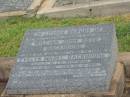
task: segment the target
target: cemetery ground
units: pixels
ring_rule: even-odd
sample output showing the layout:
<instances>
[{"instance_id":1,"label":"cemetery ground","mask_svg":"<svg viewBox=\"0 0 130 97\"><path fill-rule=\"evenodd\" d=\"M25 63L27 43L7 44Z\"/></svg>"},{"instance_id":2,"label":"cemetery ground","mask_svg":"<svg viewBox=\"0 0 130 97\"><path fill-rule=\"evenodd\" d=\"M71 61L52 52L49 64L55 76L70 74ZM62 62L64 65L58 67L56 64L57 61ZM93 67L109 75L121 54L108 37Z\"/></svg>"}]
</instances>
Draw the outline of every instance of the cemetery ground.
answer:
<instances>
[{"instance_id":1,"label":"cemetery ground","mask_svg":"<svg viewBox=\"0 0 130 97\"><path fill-rule=\"evenodd\" d=\"M122 52L130 52L130 14L126 15L118 16L109 17L99 18L82 18L78 17L76 18L58 19L51 19L46 17L38 18L40 19L34 18L28 18L18 17L4 18L0 20L0 56L3 57L9 57L16 56L17 53L22 39L25 31L29 28L29 29L36 28L45 28L60 27L64 27L69 26L90 24L105 23L113 23L116 25L116 29L118 40L119 51Z\"/></svg>"}]
</instances>

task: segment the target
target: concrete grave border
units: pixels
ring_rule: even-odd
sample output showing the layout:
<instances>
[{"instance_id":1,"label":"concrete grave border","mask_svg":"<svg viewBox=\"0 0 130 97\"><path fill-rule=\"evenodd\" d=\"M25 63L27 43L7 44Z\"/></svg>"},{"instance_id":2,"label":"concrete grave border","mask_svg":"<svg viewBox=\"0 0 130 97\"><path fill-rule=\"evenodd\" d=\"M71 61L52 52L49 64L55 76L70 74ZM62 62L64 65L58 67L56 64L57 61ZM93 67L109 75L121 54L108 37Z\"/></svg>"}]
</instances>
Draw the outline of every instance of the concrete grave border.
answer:
<instances>
[{"instance_id":1,"label":"concrete grave border","mask_svg":"<svg viewBox=\"0 0 130 97\"><path fill-rule=\"evenodd\" d=\"M31 15L36 13L36 12L43 2L45 0L33 0L32 4L28 7L26 11L19 11L21 10L17 11L4 12L0 12L0 17L4 17L17 16L22 16L27 14Z\"/></svg>"},{"instance_id":2,"label":"concrete grave border","mask_svg":"<svg viewBox=\"0 0 130 97\"><path fill-rule=\"evenodd\" d=\"M58 18L75 17L88 17L103 16L120 15L120 14L129 13L130 11L130 0L107 0L103 2L95 3L93 3L89 5L88 4L86 5L75 6L65 7L53 7L55 3L56 0L45 0L41 6L37 13L37 17L44 16L46 16L54 18Z\"/></svg>"}]
</instances>

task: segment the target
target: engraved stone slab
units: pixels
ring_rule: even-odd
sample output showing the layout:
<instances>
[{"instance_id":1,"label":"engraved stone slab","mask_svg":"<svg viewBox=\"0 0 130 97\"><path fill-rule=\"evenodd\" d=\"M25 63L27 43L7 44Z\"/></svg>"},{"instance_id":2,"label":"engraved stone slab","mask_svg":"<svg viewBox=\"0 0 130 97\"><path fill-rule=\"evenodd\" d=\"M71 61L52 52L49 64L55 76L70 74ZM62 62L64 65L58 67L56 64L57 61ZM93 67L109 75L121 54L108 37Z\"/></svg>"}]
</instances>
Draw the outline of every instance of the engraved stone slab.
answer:
<instances>
[{"instance_id":1,"label":"engraved stone slab","mask_svg":"<svg viewBox=\"0 0 130 97\"><path fill-rule=\"evenodd\" d=\"M70 27L64 28L42 29L36 29L27 31L22 42L19 53L17 57L17 62L11 73L11 75L6 88L8 94L22 94L55 93L80 93L105 91L109 90L111 80L115 66L116 62L116 56L117 46L115 29L113 25L109 24L105 24L103 25L92 25L88 26Z\"/></svg>"},{"instance_id":2,"label":"engraved stone slab","mask_svg":"<svg viewBox=\"0 0 130 97\"><path fill-rule=\"evenodd\" d=\"M13 11L17 11L22 10L22 11L27 9L31 4L33 0L0 0L0 12L6 12Z\"/></svg>"}]
</instances>

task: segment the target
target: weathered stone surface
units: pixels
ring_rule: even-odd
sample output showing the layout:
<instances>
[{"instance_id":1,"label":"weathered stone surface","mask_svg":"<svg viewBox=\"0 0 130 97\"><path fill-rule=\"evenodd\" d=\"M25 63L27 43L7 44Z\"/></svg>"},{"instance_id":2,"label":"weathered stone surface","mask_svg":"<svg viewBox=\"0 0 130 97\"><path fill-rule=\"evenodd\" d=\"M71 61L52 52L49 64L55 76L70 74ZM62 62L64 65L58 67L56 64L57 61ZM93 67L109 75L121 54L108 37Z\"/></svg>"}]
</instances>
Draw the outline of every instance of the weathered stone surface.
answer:
<instances>
[{"instance_id":1,"label":"weathered stone surface","mask_svg":"<svg viewBox=\"0 0 130 97\"><path fill-rule=\"evenodd\" d=\"M79 17L95 17L110 16L121 15L126 13L130 13L130 9L129 4L130 6L130 0L124 0L126 1L122 0L89 0L90 2L85 4L86 0L78 0L75 2L80 2L76 4L75 3L73 4L68 0L57 0L57 3L53 2L56 0L45 0L45 3L43 3L38 11L36 16L39 18L39 17L44 16L50 17L53 18L62 18ZM71 0L74 1L76 0ZM81 2L83 1L83 3Z\"/></svg>"},{"instance_id":2,"label":"weathered stone surface","mask_svg":"<svg viewBox=\"0 0 130 97\"><path fill-rule=\"evenodd\" d=\"M128 52L120 54L119 59L120 62L125 65L125 69L126 77L130 78L130 52Z\"/></svg>"},{"instance_id":3,"label":"weathered stone surface","mask_svg":"<svg viewBox=\"0 0 130 97\"><path fill-rule=\"evenodd\" d=\"M25 10L30 6L33 0L0 0L0 12L5 12L12 11Z\"/></svg>"},{"instance_id":4,"label":"weathered stone surface","mask_svg":"<svg viewBox=\"0 0 130 97\"><path fill-rule=\"evenodd\" d=\"M48 29L30 30L26 33L23 41L21 45L20 51L17 58L17 62L11 73L9 81L7 85L7 94L16 94L47 93L75 93L80 92L84 93L89 91L93 92L95 91L99 92L104 91L109 91L111 79L115 68L116 60L116 55L117 47L115 30L114 26L110 24L104 25L96 25L76 27L60 28Z\"/></svg>"},{"instance_id":5,"label":"weathered stone surface","mask_svg":"<svg viewBox=\"0 0 130 97\"><path fill-rule=\"evenodd\" d=\"M10 58L6 57L7 58L3 57L1 58L0 59L0 83L3 82L1 83L6 83L8 80L11 68L12 68L15 63L15 58L11 58L10 56Z\"/></svg>"},{"instance_id":6,"label":"weathered stone surface","mask_svg":"<svg viewBox=\"0 0 130 97\"><path fill-rule=\"evenodd\" d=\"M83 4L81 5L90 4L96 2L96 3L100 1L107 1L105 0L56 0L55 6L58 7L64 6L68 6L72 5L70 6L74 5L78 5L81 4L79 5Z\"/></svg>"},{"instance_id":7,"label":"weathered stone surface","mask_svg":"<svg viewBox=\"0 0 130 97\"><path fill-rule=\"evenodd\" d=\"M124 68L123 64L118 63L114 72L113 77L111 82L111 86L109 91L107 92L90 92L83 94L85 93L80 93L76 94L78 93L72 94L74 93L68 94L37 94L39 95L34 94L28 95L29 94L25 95L10 95L6 94L5 90L2 94L2 97L128 97L126 96L127 94L125 91L123 96L124 86L125 86L124 83Z\"/></svg>"},{"instance_id":8,"label":"weathered stone surface","mask_svg":"<svg viewBox=\"0 0 130 97\"><path fill-rule=\"evenodd\" d=\"M1 97L1 94L5 88L6 84L7 83L1 83L0 81L0 97Z\"/></svg>"}]
</instances>

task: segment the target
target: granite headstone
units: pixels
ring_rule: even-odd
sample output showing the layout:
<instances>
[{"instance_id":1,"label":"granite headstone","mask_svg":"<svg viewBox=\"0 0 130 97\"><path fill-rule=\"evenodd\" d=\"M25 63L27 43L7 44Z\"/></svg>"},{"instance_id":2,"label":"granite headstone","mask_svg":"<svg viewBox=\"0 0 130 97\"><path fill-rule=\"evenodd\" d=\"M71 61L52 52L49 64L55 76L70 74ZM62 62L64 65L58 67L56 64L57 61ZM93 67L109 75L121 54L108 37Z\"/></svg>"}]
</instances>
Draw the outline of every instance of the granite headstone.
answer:
<instances>
[{"instance_id":1,"label":"granite headstone","mask_svg":"<svg viewBox=\"0 0 130 97\"><path fill-rule=\"evenodd\" d=\"M26 10L31 4L33 0L0 0L0 12L4 12L15 11L20 11L18 10L22 11Z\"/></svg>"},{"instance_id":2,"label":"granite headstone","mask_svg":"<svg viewBox=\"0 0 130 97\"><path fill-rule=\"evenodd\" d=\"M111 81L112 77L116 64L117 49L117 45L115 27L111 24L103 24L99 25L90 25L71 27L60 28L44 29L40 29L28 30L25 34L24 38L21 44L20 50L17 57L17 62L11 73L6 89L8 94L29 94L36 93L34 94L43 93L79 93L94 92L109 91Z\"/></svg>"}]
</instances>

